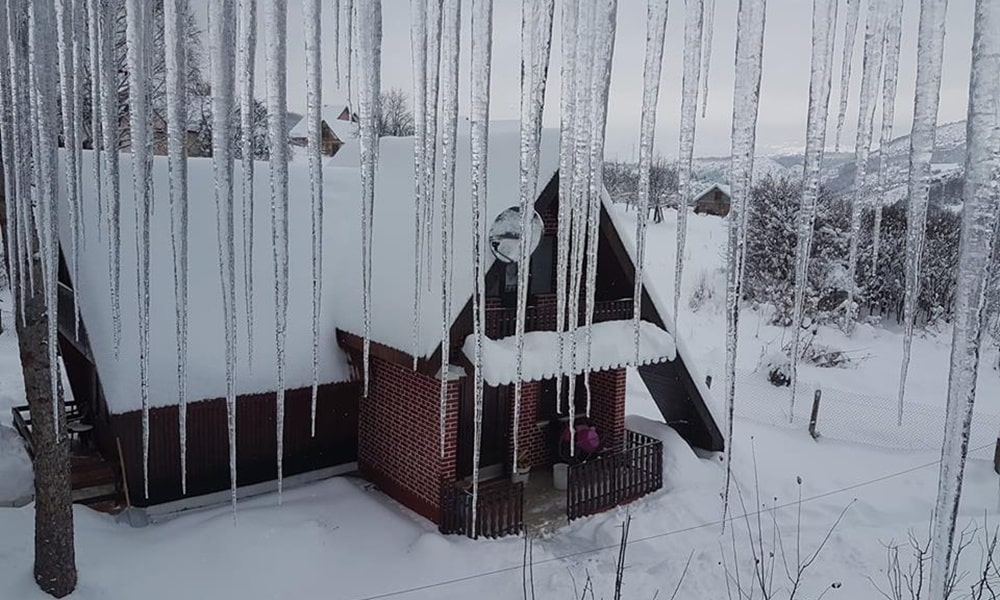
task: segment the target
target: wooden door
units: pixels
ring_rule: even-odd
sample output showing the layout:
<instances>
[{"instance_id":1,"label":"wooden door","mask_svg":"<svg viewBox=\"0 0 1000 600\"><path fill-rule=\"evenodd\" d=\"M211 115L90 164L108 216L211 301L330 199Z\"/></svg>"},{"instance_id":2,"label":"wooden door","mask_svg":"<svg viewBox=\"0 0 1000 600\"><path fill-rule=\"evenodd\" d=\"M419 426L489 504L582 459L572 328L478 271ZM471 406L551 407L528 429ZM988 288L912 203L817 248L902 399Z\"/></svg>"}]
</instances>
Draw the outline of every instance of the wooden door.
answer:
<instances>
[{"instance_id":1,"label":"wooden door","mask_svg":"<svg viewBox=\"0 0 1000 600\"><path fill-rule=\"evenodd\" d=\"M482 478L494 473L501 474L506 472L510 418L507 386L493 387L485 386L483 392L483 412L481 422L481 444L479 464ZM472 473L474 426L474 394L472 378L467 377L463 386L460 401L460 419L457 464L458 478L470 477Z\"/></svg>"}]
</instances>

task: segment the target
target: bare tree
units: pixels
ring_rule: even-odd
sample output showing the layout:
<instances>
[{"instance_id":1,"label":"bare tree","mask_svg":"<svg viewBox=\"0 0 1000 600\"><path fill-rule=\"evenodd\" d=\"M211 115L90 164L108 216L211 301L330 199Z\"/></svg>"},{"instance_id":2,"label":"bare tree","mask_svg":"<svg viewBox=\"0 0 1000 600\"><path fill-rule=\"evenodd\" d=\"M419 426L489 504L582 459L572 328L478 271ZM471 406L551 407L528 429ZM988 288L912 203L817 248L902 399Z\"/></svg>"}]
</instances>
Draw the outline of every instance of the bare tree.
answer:
<instances>
[{"instance_id":1,"label":"bare tree","mask_svg":"<svg viewBox=\"0 0 1000 600\"><path fill-rule=\"evenodd\" d=\"M381 110L378 118L377 127L379 137L404 137L414 135L414 117L409 105L406 93L398 88L393 88L380 95Z\"/></svg>"}]
</instances>

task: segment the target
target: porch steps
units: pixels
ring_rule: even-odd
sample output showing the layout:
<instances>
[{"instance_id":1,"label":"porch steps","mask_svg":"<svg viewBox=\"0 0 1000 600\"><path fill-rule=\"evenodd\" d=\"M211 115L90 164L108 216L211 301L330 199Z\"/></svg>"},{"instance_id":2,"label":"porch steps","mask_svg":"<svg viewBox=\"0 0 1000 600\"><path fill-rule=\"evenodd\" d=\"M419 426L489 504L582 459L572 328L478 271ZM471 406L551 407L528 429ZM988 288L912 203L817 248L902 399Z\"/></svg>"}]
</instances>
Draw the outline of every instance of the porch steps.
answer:
<instances>
[{"instance_id":1,"label":"porch steps","mask_svg":"<svg viewBox=\"0 0 1000 600\"><path fill-rule=\"evenodd\" d=\"M73 502L82 504L103 512L113 513L120 511L120 489L117 471L112 464L96 454L89 454L80 456L71 456L71 471L70 476Z\"/></svg>"}]
</instances>

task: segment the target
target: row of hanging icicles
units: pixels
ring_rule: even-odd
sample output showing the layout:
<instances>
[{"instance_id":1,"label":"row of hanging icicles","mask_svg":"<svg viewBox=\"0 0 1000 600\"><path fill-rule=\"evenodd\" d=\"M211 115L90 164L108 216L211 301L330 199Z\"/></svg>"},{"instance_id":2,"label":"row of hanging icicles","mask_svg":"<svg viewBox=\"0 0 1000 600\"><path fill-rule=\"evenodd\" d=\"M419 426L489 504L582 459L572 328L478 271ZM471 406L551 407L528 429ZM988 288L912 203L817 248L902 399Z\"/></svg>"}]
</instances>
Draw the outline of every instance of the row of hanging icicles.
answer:
<instances>
[{"instance_id":1,"label":"row of hanging icicles","mask_svg":"<svg viewBox=\"0 0 1000 600\"><path fill-rule=\"evenodd\" d=\"M140 390L142 405L143 488L148 497L149 427L149 226L155 198L152 182L152 111L148 73L160 50L165 61L168 188L176 304L177 378L182 488L186 494L187 223L185 42L190 24L187 0L164 0L161 14L144 0L3 0L0 65L11 77L0 77L0 128L8 212L7 252L18 306L37 288L29 258L38 250L48 321L52 387L58 389L56 301L60 226L56 204L63 184L69 207L69 269L79 288L78 252L85 239L82 212L97 210L98 241L107 244L113 333L116 351L121 338L120 135L145 142L130 144L136 229ZM471 151L475 357L473 496L477 493L483 390L485 222L493 0L471 0L470 149L457 148L461 0L411 0L411 40L413 56L415 241L413 347L414 367L421 350L423 288L432 286L432 243L440 243L441 358L440 443L444 453L449 369L453 235L455 197L457 153ZM618 1L562 2L557 298L560 365L576 365L579 352L589 372L605 131ZM232 107L238 107L241 132L252 130L258 23L257 0L211 0L208 31L214 158L226 348L226 394L232 503L236 501L237 286L234 182L240 175L248 363L253 353L253 160L235 159L253 155L251 136L233 137ZM323 64L320 24L324 8L332 12L332 70L359 114L362 195L363 387L369 391L371 319L371 246L377 161L382 22L381 2L303 0L303 20L312 230L313 338L312 431L315 436L323 233L320 117ZM726 444L731 447L738 320L762 58L766 0L746 0L738 10L730 182L733 191L727 255ZM885 190L888 142L892 139L903 0L869 0L866 14L856 145L856 174L848 268L856 273L861 208ZM517 461L531 219L539 187L539 145L555 12L554 0L522 0L521 34L520 250L518 260L513 450ZM282 0L262 0L268 142L276 305L278 490L281 498L285 354L288 284L288 193L286 5ZM814 0L811 73L793 320L800 323L827 125L838 11L845 7L836 146L846 114L861 0ZM913 326L941 70L940 38L944 33L946 0L926 0L921 7L916 98L909 181L904 352L900 380L900 419ZM716 0L686 0L684 22L678 176L680 206L691 196L692 160L699 99L705 116ZM640 123L634 326L637 359L649 191L668 0L649 0ZM128 132L119 132L117 22L125 14L125 55L128 77ZM672 326L677 333L687 211L679 210ZM882 97L882 121L875 184L866 179L878 93ZM872 261L878 261L881 205L876 203ZM82 177L89 162L94 194L83 194ZM158 18L163 20L163 47L153 44ZM727 509L730 472L728 451L724 492ZM793 404L798 354L792 354ZM570 398L574 397L575 377L567 377ZM87 139L93 149L88 160L82 149ZM578 322L582 292L585 319Z\"/></svg>"}]
</instances>

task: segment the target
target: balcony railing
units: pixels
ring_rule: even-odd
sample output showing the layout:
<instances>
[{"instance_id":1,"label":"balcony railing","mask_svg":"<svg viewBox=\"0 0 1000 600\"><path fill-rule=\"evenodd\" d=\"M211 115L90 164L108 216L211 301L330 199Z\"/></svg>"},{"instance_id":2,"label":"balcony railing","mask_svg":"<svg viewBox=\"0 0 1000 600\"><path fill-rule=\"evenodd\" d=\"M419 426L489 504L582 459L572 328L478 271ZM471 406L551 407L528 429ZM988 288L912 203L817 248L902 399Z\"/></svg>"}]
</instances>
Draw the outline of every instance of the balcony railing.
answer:
<instances>
[{"instance_id":1,"label":"balcony railing","mask_svg":"<svg viewBox=\"0 0 1000 600\"><path fill-rule=\"evenodd\" d=\"M516 309L508 307L491 307L486 309L486 335L494 340L509 336L514 335L516 330ZM595 323L600 322L631 319L633 315L633 300L629 298L595 302L593 317ZM525 331L534 331L555 330L557 307L552 303L525 307ZM585 323L586 307L581 305L579 313L579 323Z\"/></svg>"},{"instance_id":2,"label":"balcony railing","mask_svg":"<svg viewBox=\"0 0 1000 600\"><path fill-rule=\"evenodd\" d=\"M478 500L474 528L472 515L473 495L464 482L446 485L442 488L440 532L447 534L463 534L474 539L480 537L496 538L520 533L523 528L524 502L524 484L501 480L496 482L481 484L478 494Z\"/></svg>"},{"instance_id":3,"label":"balcony railing","mask_svg":"<svg viewBox=\"0 0 1000 600\"><path fill-rule=\"evenodd\" d=\"M608 452L588 461L570 466L568 471L567 514L569 520L588 515L595 514L632 501L661 488L663 481L663 449L661 441L632 431L627 431L624 447L620 450Z\"/></svg>"}]
</instances>

